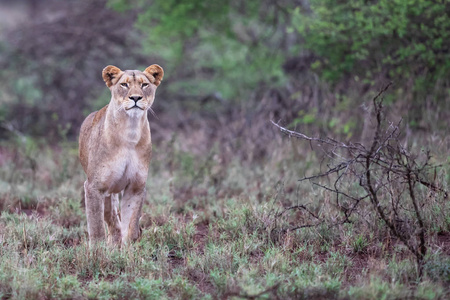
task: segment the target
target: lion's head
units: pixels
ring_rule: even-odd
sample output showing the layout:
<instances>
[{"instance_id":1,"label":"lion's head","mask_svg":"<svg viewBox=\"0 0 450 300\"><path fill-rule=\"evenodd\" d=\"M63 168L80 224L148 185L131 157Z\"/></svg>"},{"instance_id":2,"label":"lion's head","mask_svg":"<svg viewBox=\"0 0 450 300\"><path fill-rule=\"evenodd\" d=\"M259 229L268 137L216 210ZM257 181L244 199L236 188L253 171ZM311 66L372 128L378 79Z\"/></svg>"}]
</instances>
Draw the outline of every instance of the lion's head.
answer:
<instances>
[{"instance_id":1,"label":"lion's head","mask_svg":"<svg viewBox=\"0 0 450 300\"><path fill-rule=\"evenodd\" d=\"M162 80L164 75L163 69L158 65L154 64L145 69L143 72L136 70L130 70L122 71L117 67L110 65L104 68L102 74L104 80L106 84L110 89L112 94L112 104L116 107L118 111L123 109L128 114L134 116L140 115L150 109L153 103L156 89Z\"/></svg>"}]
</instances>

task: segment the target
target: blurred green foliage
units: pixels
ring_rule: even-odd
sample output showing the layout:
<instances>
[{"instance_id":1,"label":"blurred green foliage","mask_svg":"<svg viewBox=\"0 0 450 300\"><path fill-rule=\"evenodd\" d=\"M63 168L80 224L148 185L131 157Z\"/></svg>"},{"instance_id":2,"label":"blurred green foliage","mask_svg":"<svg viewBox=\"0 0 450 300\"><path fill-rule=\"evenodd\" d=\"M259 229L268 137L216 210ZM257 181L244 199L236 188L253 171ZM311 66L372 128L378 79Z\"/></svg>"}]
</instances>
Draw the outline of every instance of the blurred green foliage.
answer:
<instances>
[{"instance_id":1,"label":"blurred green foliage","mask_svg":"<svg viewBox=\"0 0 450 300\"><path fill-rule=\"evenodd\" d=\"M174 0L110 0L108 5L120 11L138 7L137 27L147 34L143 45L146 52L158 55L165 60L167 67L173 71L181 71L184 75L182 81L169 88L197 95L219 92L226 98L232 98L244 91L250 91L262 83L276 83L285 77L282 66L287 56L306 51L312 52L316 58L310 65L311 69L331 84L349 77L363 83L373 83L381 77L398 81L413 79L415 88L424 89L433 87L437 81L450 77L450 50L447 42L450 38L450 1L419 0L335 1L331 0L289 1L209 1L197 0L185 2ZM284 43L289 34L294 42Z\"/></svg>"},{"instance_id":2,"label":"blurred green foliage","mask_svg":"<svg viewBox=\"0 0 450 300\"><path fill-rule=\"evenodd\" d=\"M425 84L432 87L439 80L450 77L450 50L448 41L450 37L450 2L445 0L380 0L374 1L360 0L354 1L310 0L312 11L306 12L298 6L293 12L293 27L304 39L303 47L311 51L320 58L312 64L312 68L322 75L324 79L335 82L346 76L351 76L365 81L372 82L381 76L396 80L404 80L413 79L418 88Z\"/></svg>"},{"instance_id":3,"label":"blurred green foliage","mask_svg":"<svg viewBox=\"0 0 450 300\"><path fill-rule=\"evenodd\" d=\"M167 78L177 78L168 88L177 95L207 97L212 95L218 99L233 100L240 96L247 96L259 87L280 83L285 77L282 67L284 55L279 46L286 32L275 27L287 23L288 15L275 4L268 1L211 1L195 0L191 1L163 0L134 1L130 0L110 0L109 5L113 8L121 11L133 8L139 12L136 25L145 35L143 46L144 51L160 57L164 62Z\"/></svg>"},{"instance_id":4,"label":"blurred green foliage","mask_svg":"<svg viewBox=\"0 0 450 300\"><path fill-rule=\"evenodd\" d=\"M448 129L450 115L450 0L363 0L343 1L321 0L247 0L212 1L146 0L85 0L61 2L59 10L50 9L50 0L39 1L40 10L26 12L28 1L24 4L22 13L31 16L29 22L21 22L7 30L1 30L0 47L0 137L18 133L55 139L75 138L82 120L88 113L105 105L110 96L101 79L100 72L105 65L113 64L123 69L144 68L151 63L159 63L165 70L164 84L158 90L158 100L154 107L158 114L173 113L178 119L163 125L168 128L185 123L186 112L216 118L218 114L226 119L240 116L236 110L248 110L248 122L255 124L254 118L275 118L293 126L313 127L336 134L358 135L364 116L354 111L389 81L395 81L385 102L396 109L394 113L405 118L410 128L436 132Z\"/></svg>"},{"instance_id":5,"label":"blurred green foliage","mask_svg":"<svg viewBox=\"0 0 450 300\"><path fill-rule=\"evenodd\" d=\"M332 105L327 103L310 105L302 107L295 103L298 99L295 95L309 88L317 88L325 92L329 89L341 99L348 99L346 111L368 99L389 81L394 81L392 101L387 100L388 105L397 101L410 102L399 107L408 109L401 112L411 127L441 129L448 124L430 125L434 119L447 119L440 111L447 111L450 107L446 102L449 97L450 75L450 51L448 41L450 37L450 1L414 0L339 1L327 0L230 1L126 0L109 0L108 5L119 11L135 11L137 15L136 27L144 33L143 52L159 57L163 62L169 82L167 89L171 99L185 99L194 100L215 99L222 103L248 103L256 100L251 97L270 89L287 90L292 107L294 118L287 121L293 125L302 124L327 125L318 116L326 116L333 107L341 105L340 101ZM349 116L341 117L334 131L350 136L359 123Z\"/></svg>"}]
</instances>

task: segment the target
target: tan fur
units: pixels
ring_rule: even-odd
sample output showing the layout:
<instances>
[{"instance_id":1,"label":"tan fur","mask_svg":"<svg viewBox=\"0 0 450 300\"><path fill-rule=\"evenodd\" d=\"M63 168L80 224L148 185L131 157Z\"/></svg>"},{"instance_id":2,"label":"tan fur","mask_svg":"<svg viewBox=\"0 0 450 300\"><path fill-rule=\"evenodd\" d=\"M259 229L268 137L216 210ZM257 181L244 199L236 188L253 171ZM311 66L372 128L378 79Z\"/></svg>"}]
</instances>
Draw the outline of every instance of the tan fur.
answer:
<instances>
[{"instance_id":1,"label":"tan fur","mask_svg":"<svg viewBox=\"0 0 450 300\"><path fill-rule=\"evenodd\" d=\"M102 76L112 95L110 103L98 111L91 113L84 121L81 127L79 141L79 150L80 160L87 177L84 187L89 238L91 242L105 240L104 221L108 229L108 242L115 244L125 243L139 238L139 221L142 206L146 193L145 187L151 155L151 136L147 113L153 103L156 89L165 75L163 69L157 65L152 65L143 72L135 70L129 70L123 71L114 66L108 66L104 68ZM119 193L123 193L119 209Z\"/></svg>"}]
</instances>

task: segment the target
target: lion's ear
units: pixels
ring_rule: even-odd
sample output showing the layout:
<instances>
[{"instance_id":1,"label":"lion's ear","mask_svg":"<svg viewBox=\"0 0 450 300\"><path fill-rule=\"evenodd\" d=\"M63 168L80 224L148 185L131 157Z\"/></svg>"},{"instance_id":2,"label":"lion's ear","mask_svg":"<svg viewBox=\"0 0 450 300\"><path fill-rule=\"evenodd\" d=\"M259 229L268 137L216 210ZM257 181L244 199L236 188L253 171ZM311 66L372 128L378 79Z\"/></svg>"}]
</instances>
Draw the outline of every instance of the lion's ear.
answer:
<instances>
[{"instance_id":1,"label":"lion's ear","mask_svg":"<svg viewBox=\"0 0 450 300\"><path fill-rule=\"evenodd\" d=\"M112 65L109 65L103 69L102 74L103 79L108 87L110 87L115 84L120 77L119 75L122 73L123 73L119 68Z\"/></svg>"},{"instance_id":2,"label":"lion's ear","mask_svg":"<svg viewBox=\"0 0 450 300\"><path fill-rule=\"evenodd\" d=\"M156 64L153 64L145 69L144 72L147 76L150 81L158 87L163 78L164 74L163 68Z\"/></svg>"}]
</instances>

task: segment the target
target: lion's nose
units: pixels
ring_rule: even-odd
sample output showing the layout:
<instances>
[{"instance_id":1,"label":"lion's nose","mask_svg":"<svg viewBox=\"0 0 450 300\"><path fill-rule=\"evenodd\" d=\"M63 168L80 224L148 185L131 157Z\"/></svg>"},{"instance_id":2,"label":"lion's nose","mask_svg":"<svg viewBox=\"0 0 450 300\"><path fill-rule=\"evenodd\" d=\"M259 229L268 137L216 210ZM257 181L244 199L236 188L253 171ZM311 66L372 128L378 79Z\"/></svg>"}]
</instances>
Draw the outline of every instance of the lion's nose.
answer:
<instances>
[{"instance_id":1,"label":"lion's nose","mask_svg":"<svg viewBox=\"0 0 450 300\"><path fill-rule=\"evenodd\" d=\"M131 96L128 98L132 100L136 103L143 98L141 97L143 96Z\"/></svg>"}]
</instances>

